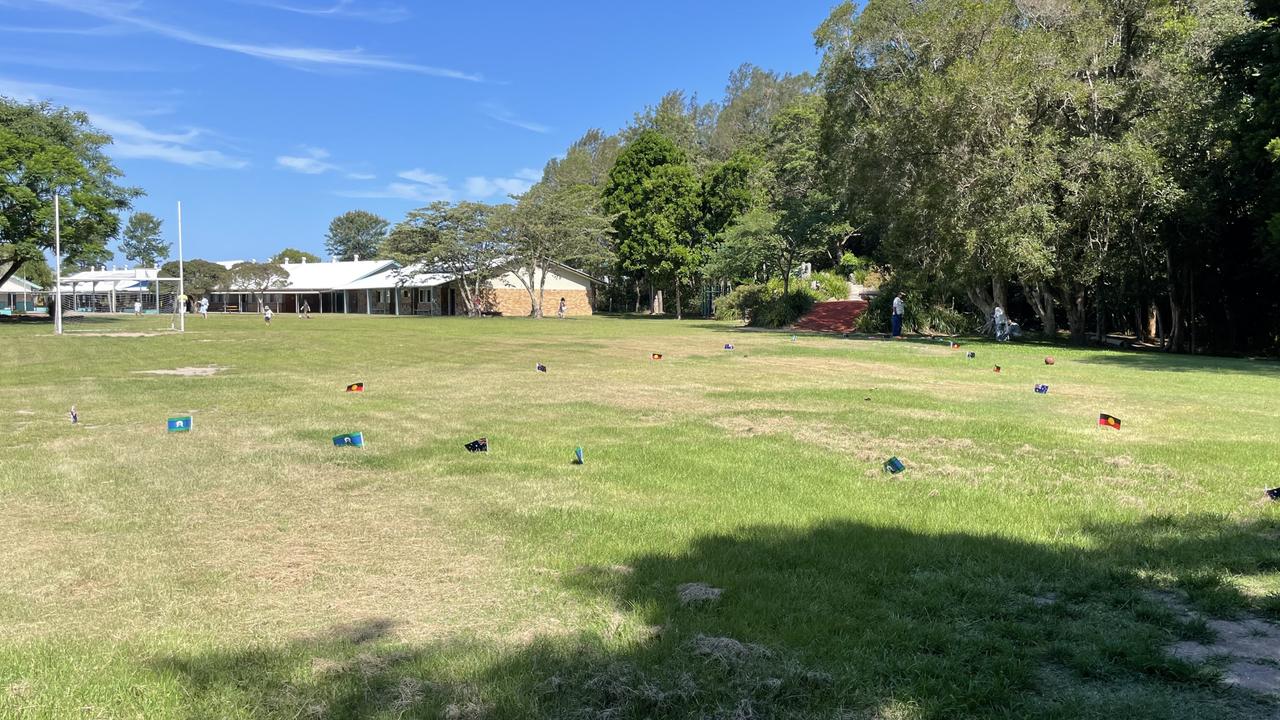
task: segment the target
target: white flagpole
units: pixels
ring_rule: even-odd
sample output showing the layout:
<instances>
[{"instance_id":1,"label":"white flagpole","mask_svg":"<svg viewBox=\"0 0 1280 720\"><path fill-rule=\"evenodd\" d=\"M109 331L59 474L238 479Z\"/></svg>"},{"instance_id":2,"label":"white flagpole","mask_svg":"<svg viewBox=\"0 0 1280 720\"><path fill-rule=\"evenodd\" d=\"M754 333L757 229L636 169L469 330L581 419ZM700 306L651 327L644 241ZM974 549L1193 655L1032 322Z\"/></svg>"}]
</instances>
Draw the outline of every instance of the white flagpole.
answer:
<instances>
[{"instance_id":1,"label":"white flagpole","mask_svg":"<svg viewBox=\"0 0 1280 720\"><path fill-rule=\"evenodd\" d=\"M183 305L179 308L180 328L180 332L185 332L185 301L183 255L182 207L180 200L177 204L179 269L179 301Z\"/></svg>"},{"instance_id":2,"label":"white flagpole","mask_svg":"<svg viewBox=\"0 0 1280 720\"><path fill-rule=\"evenodd\" d=\"M55 248L55 270L56 274L55 285L55 307L54 311L55 333L59 335L63 334L61 302L61 280L60 225L60 196L55 193L54 222Z\"/></svg>"}]
</instances>

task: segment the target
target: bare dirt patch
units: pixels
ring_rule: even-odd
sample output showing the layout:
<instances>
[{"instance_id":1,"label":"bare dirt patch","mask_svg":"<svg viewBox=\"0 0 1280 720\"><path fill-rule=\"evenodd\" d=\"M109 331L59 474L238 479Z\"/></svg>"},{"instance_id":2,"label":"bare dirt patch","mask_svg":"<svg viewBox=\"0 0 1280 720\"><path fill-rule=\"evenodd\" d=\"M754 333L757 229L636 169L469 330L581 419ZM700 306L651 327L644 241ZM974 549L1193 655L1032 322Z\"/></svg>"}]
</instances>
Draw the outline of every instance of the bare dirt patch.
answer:
<instances>
[{"instance_id":1,"label":"bare dirt patch","mask_svg":"<svg viewBox=\"0 0 1280 720\"><path fill-rule=\"evenodd\" d=\"M207 377L212 376L228 368L216 366L210 366L208 367L187 367L171 369L161 369L142 371L134 371L134 374L142 374L172 376L193 377Z\"/></svg>"},{"instance_id":2,"label":"bare dirt patch","mask_svg":"<svg viewBox=\"0 0 1280 720\"><path fill-rule=\"evenodd\" d=\"M1228 685L1259 693L1280 696L1280 625L1255 616L1246 615L1234 620L1213 619L1205 622L1216 638L1211 642L1183 641L1170 645L1169 652L1173 657L1195 663L1218 659L1224 660L1222 681ZM1163 592L1153 598L1188 617L1200 617L1194 611L1187 609L1181 598Z\"/></svg>"},{"instance_id":3,"label":"bare dirt patch","mask_svg":"<svg viewBox=\"0 0 1280 720\"><path fill-rule=\"evenodd\" d=\"M764 646L748 643L743 643L732 638L697 635L692 642L693 651L699 655L721 661L727 664L737 664L754 657L768 657L773 653Z\"/></svg>"}]
</instances>

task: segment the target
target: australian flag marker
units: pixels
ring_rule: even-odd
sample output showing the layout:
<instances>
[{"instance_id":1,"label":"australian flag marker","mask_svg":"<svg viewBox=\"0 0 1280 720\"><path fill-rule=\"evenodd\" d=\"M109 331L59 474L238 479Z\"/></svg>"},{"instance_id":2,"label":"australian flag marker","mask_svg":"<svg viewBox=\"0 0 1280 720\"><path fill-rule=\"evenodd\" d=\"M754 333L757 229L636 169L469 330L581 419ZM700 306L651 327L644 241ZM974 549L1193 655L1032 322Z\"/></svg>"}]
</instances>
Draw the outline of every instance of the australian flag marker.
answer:
<instances>
[{"instance_id":1,"label":"australian flag marker","mask_svg":"<svg viewBox=\"0 0 1280 720\"><path fill-rule=\"evenodd\" d=\"M1049 386L1046 384L1036 384L1034 387L1035 392L1039 394L1047 394L1049 390Z\"/></svg>"},{"instance_id":2,"label":"australian flag marker","mask_svg":"<svg viewBox=\"0 0 1280 720\"><path fill-rule=\"evenodd\" d=\"M535 366L535 370L538 372L545 373L547 372L547 368L544 364L536 363Z\"/></svg>"},{"instance_id":3,"label":"australian flag marker","mask_svg":"<svg viewBox=\"0 0 1280 720\"><path fill-rule=\"evenodd\" d=\"M488 447L487 438L481 438L468 443L464 446L467 451L472 453L481 452L488 452Z\"/></svg>"},{"instance_id":4,"label":"australian flag marker","mask_svg":"<svg viewBox=\"0 0 1280 720\"><path fill-rule=\"evenodd\" d=\"M735 349L734 345L732 344L725 344L724 346L724 350L731 351Z\"/></svg>"},{"instance_id":5,"label":"australian flag marker","mask_svg":"<svg viewBox=\"0 0 1280 720\"><path fill-rule=\"evenodd\" d=\"M76 406L72 405L69 415L71 424L78 424L78 414Z\"/></svg>"},{"instance_id":6,"label":"australian flag marker","mask_svg":"<svg viewBox=\"0 0 1280 720\"><path fill-rule=\"evenodd\" d=\"M1280 487L1278 487L1273 489L1267 490L1266 493L1271 500L1280 501Z\"/></svg>"}]
</instances>

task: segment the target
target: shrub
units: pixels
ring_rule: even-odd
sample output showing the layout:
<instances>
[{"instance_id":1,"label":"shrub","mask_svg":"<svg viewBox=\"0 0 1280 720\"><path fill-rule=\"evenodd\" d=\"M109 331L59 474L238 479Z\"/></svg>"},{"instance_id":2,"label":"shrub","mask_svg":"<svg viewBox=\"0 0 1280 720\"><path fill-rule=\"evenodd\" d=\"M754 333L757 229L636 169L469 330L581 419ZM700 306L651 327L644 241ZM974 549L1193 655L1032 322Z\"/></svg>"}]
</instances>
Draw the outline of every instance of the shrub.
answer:
<instances>
[{"instance_id":1,"label":"shrub","mask_svg":"<svg viewBox=\"0 0 1280 720\"><path fill-rule=\"evenodd\" d=\"M803 283L794 283L791 292L783 294L781 280L776 280L766 284L741 285L715 301L715 317L724 320L740 320L757 327L781 327L791 324L810 310L815 302L814 292L802 287Z\"/></svg>"},{"instance_id":2,"label":"shrub","mask_svg":"<svg viewBox=\"0 0 1280 720\"><path fill-rule=\"evenodd\" d=\"M950 305L930 304L920 300L915 300L909 295L906 299L906 308L902 330L926 334L955 335L976 331L978 324L973 316L962 312ZM868 307L857 319L856 331L868 333L884 333L889 331L892 301L897 291L889 287L872 298Z\"/></svg>"},{"instance_id":3,"label":"shrub","mask_svg":"<svg viewBox=\"0 0 1280 720\"><path fill-rule=\"evenodd\" d=\"M818 288L810 291L815 294L815 300L819 301L834 300L848 300L849 290L847 279L836 270L829 270L813 273L803 282L811 289L814 282L818 283Z\"/></svg>"}]
</instances>

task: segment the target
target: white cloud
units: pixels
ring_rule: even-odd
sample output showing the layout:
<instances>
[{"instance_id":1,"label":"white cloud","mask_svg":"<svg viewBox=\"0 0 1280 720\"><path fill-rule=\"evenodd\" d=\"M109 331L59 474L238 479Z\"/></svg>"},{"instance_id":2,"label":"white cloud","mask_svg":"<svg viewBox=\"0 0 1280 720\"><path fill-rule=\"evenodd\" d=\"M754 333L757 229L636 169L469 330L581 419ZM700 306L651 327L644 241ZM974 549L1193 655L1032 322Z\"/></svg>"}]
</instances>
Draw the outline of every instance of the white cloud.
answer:
<instances>
[{"instance_id":1,"label":"white cloud","mask_svg":"<svg viewBox=\"0 0 1280 720\"><path fill-rule=\"evenodd\" d=\"M216 150L196 150L180 146L157 143L118 141L112 146L111 153L116 157L134 159L150 159L199 168L240 169L248 165L247 161L230 157Z\"/></svg>"},{"instance_id":2,"label":"white cloud","mask_svg":"<svg viewBox=\"0 0 1280 720\"><path fill-rule=\"evenodd\" d=\"M345 176L349 179L366 181L376 179L377 175L370 173L350 172Z\"/></svg>"},{"instance_id":3,"label":"white cloud","mask_svg":"<svg viewBox=\"0 0 1280 720\"><path fill-rule=\"evenodd\" d=\"M346 197L394 199L409 200L420 203L429 203L439 201L451 201L456 197L456 193L449 185L446 176L428 172L419 168L398 172L397 177L410 182L392 182L381 188L369 190L340 191L335 194Z\"/></svg>"},{"instance_id":4,"label":"white cloud","mask_svg":"<svg viewBox=\"0 0 1280 720\"><path fill-rule=\"evenodd\" d=\"M253 3L265 7L305 15L320 17L351 18L383 23L393 23L407 19L410 15L409 9L401 5L387 3L369 4L371 3L358 4L353 0L339 0L328 6L313 6L262 1Z\"/></svg>"},{"instance_id":5,"label":"white cloud","mask_svg":"<svg viewBox=\"0 0 1280 720\"><path fill-rule=\"evenodd\" d=\"M116 158L156 160L200 168L241 169L248 165L247 160L229 156L218 150L196 148L194 144L211 133L200 128L188 128L180 132L165 132L150 128L135 120L91 109L88 113L92 126L112 136L113 144L107 147L107 153ZM36 83L29 83L0 78L0 94L22 101L56 100L83 106L110 106L123 104L121 99L111 97L99 91Z\"/></svg>"},{"instance_id":6,"label":"white cloud","mask_svg":"<svg viewBox=\"0 0 1280 720\"><path fill-rule=\"evenodd\" d=\"M495 177L471 176L464 179L460 190L451 185L447 177L418 168L398 172L396 177L409 182L392 182L381 188L373 190L361 190L341 191L335 194L347 197L401 199L424 203L439 201L453 201L459 198L475 200L504 199L510 195L521 195L542 177L540 172L526 168L518 170L510 177Z\"/></svg>"},{"instance_id":7,"label":"white cloud","mask_svg":"<svg viewBox=\"0 0 1280 720\"><path fill-rule=\"evenodd\" d=\"M301 173L314 175L322 174L338 167L324 160L329 157L329 152L321 148L315 148L303 147L303 156L294 156L282 155L276 157L276 162L279 167Z\"/></svg>"},{"instance_id":8,"label":"white cloud","mask_svg":"<svg viewBox=\"0 0 1280 720\"><path fill-rule=\"evenodd\" d=\"M325 66L402 71L445 78L478 82L482 80L480 76L453 69L436 67L401 61L384 56L368 54L359 48L348 50L241 43L205 35L130 14L133 8L101 1L63 0L39 0L44 4L129 25L148 32L189 44L236 53L256 58L298 66Z\"/></svg>"},{"instance_id":9,"label":"white cloud","mask_svg":"<svg viewBox=\"0 0 1280 720\"><path fill-rule=\"evenodd\" d=\"M504 196L511 195L521 195L532 186L533 182L526 179L496 177L498 178L476 177L467 177L465 183L465 191L468 196L477 199L486 199L499 194Z\"/></svg>"},{"instance_id":10,"label":"white cloud","mask_svg":"<svg viewBox=\"0 0 1280 720\"><path fill-rule=\"evenodd\" d=\"M242 159L229 156L217 150L196 148L191 145L205 133L193 128L181 133L166 133L150 129L133 120L115 117L98 113L90 113L90 119L93 126L113 136L114 142L108 149L109 154L117 158L136 159L150 159L199 168L240 169L247 166L248 162Z\"/></svg>"},{"instance_id":11,"label":"white cloud","mask_svg":"<svg viewBox=\"0 0 1280 720\"><path fill-rule=\"evenodd\" d=\"M486 116L499 122L540 134L545 134L551 131L550 127L542 124L518 118L510 111L499 103L491 102L482 105L481 107Z\"/></svg>"},{"instance_id":12,"label":"white cloud","mask_svg":"<svg viewBox=\"0 0 1280 720\"><path fill-rule=\"evenodd\" d=\"M447 178L443 176L415 168L411 170L399 172L398 177L417 183L428 185L435 185L447 183Z\"/></svg>"}]
</instances>

